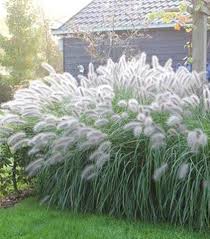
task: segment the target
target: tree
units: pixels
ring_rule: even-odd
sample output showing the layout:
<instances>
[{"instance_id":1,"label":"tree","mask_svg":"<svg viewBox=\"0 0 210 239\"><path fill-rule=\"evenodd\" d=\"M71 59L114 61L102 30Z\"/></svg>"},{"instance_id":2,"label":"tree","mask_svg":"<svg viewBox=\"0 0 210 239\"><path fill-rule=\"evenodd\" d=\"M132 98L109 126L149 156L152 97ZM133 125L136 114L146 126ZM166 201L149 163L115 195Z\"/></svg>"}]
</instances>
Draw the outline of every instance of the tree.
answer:
<instances>
[{"instance_id":1,"label":"tree","mask_svg":"<svg viewBox=\"0 0 210 239\"><path fill-rule=\"evenodd\" d=\"M193 69L199 72L203 72L206 71L207 55L207 18L209 14L210 16L210 11L208 8L208 1L204 0L193 0L192 19L193 24L192 45L192 56L193 62L192 60L193 65Z\"/></svg>"},{"instance_id":2,"label":"tree","mask_svg":"<svg viewBox=\"0 0 210 239\"><path fill-rule=\"evenodd\" d=\"M6 2L7 16L6 21L8 28L9 32L9 36L7 37L0 35L0 47L3 51L0 57L0 64L8 69L10 73L10 83L16 86L22 84L27 80L32 79L38 64L38 53L40 41L39 33L37 23L37 16L33 7L31 0L7 0Z\"/></svg>"},{"instance_id":3,"label":"tree","mask_svg":"<svg viewBox=\"0 0 210 239\"><path fill-rule=\"evenodd\" d=\"M203 72L206 71L207 53L207 19L210 14L209 5L210 1L206 0L191 0L191 6L185 4L181 4L179 10L170 12L164 11L158 13L158 12L150 14L149 18L152 20L159 18L161 18L164 22L168 23L175 20L176 22L175 26L175 30L179 30L182 28L191 34L190 37L190 41L186 45L189 49L189 54L186 60L190 63L192 63L193 69L199 72Z\"/></svg>"},{"instance_id":4,"label":"tree","mask_svg":"<svg viewBox=\"0 0 210 239\"><path fill-rule=\"evenodd\" d=\"M62 72L63 68L63 66L62 61L63 63L62 55L54 39L53 38L51 31L50 22L46 17L42 10L41 12L40 10L39 18L40 38L41 39L40 46L40 50L39 48L40 54L41 62L45 62L53 66L56 71L58 72ZM37 73L38 76L43 75L43 71L39 66Z\"/></svg>"}]
</instances>

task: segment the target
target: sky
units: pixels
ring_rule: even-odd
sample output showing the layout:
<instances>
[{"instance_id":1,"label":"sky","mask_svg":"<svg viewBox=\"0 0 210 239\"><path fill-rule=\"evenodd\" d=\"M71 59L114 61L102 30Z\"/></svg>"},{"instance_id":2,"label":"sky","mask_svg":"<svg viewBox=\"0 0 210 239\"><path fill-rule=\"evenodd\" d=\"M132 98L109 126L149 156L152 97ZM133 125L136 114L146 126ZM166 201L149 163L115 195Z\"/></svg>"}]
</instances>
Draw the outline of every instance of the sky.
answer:
<instances>
[{"instance_id":1,"label":"sky","mask_svg":"<svg viewBox=\"0 0 210 239\"><path fill-rule=\"evenodd\" d=\"M41 7L44 11L48 18L53 19L51 20L61 21L61 22L66 20L75 14L89 3L92 1L90 0L33 0L36 6L37 6ZM5 16L5 12L4 5L5 0L0 0L0 18L2 18Z\"/></svg>"}]
</instances>

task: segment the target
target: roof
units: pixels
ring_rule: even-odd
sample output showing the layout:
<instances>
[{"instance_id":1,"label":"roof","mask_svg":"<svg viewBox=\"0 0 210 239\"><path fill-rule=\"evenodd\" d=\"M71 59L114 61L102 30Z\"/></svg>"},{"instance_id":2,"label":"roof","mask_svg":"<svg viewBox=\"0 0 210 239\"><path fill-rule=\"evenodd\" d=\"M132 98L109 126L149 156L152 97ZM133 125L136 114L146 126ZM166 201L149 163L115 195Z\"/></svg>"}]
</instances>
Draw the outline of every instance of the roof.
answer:
<instances>
[{"instance_id":1,"label":"roof","mask_svg":"<svg viewBox=\"0 0 210 239\"><path fill-rule=\"evenodd\" d=\"M74 32L75 30L81 32L86 31L90 32L118 30L126 30L148 28L155 28L168 27L173 25L171 24L165 24L158 22L153 23L145 26L145 19L148 14L152 12L155 12L166 9L177 9L183 0L94 0L66 22L53 33L58 34L65 34Z\"/></svg>"}]
</instances>

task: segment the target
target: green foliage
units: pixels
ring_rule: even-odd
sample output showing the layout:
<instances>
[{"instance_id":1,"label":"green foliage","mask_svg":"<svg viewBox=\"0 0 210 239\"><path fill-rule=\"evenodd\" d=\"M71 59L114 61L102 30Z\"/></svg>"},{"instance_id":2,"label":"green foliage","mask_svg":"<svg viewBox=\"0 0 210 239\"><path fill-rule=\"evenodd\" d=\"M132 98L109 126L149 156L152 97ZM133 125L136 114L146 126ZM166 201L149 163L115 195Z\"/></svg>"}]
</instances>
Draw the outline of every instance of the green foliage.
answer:
<instances>
[{"instance_id":1,"label":"green foliage","mask_svg":"<svg viewBox=\"0 0 210 239\"><path fill-rule=\"evenodd\" d=\"M33 8L31 0L10 0L6 2L7 14L7 21L6 21L9 31L9 37L0 36L0 48L3 49L0 60L0 64L8 69L10 73L11 84L16 85L23 84L25 80L33 79L35 69L36 69L38 63L37 60L38 49L40 41L39 35L38 28L36 24L36 15Z\"/></svg>"},{"instance_id":2,"label":"green foliage","mask_svg":"<svg viewBox=\"0 0 210 239\"><path fill-rule=\"evenodd\" d=\"M0 146L0 196L5 195L3 196L10 194L8 193L14 192L18 193L19 189L23 187L26 187L29 183L27 176L24 169L24 165L26 164L24 158L26 157L24 152L23 150L15 154L11 153L10 148L6 144Z\"/></svg>"},{"instance_id":3,"label":"green foliage","mask_svg":"<svg viewBox=\"0 0 210 239\"><path fill-rule=\"evenodd\" d=\"M35 9L31 0L9 0L6 3L7 17L6 21L9 32L9 36L0 35L0 64L7 69L10 75L7 80L7 85L14 86L23 85L36 77L39 77L45 75L41 69L41 62L47 62L55 67L57 71L62 71L62 56L50 32L50 25L47 19Z\"/></svg>"},{"instance_id":4,"label":"green foliage","mask_svg":"<svg viewBox=\"0 0 210 239\"><path fill-rule=\"evenodd\" d=\"M209 231L203 232L193 232L181 227L174 227L164 224L157 225L140 222L131 222L123 220L119 220L109 217L89 215L79 215L69 212L61 212L54 209L50 209L40 205L33 199L29 199L14 207L9 209L0 209L1 221L0 219L1 237L3 239L14 239L18 238L25 239L38 239L42 238L49 239L55 239L59 238L66 239L108 239L112 238L119 239L172 239L205 239L209 238Z\"/></svg>"},{"instance_id":5,"label":"green foliage","mask_svg":"<svg viewBox=\"0 0 210 239\"><path fill-rule=\"evenodd\" d=\"M5 195L8 194L9 188L11 184L12 186L11 175L12 171L10 170L9 169L10 165L12 165L12 164L11 160L12 162L11 155L9 154L9 150L5 145L0 147L0 189L1 195Z\"/></svg>"},{"instance_id":6,"label":"green foliage","mask_svg":"<svg viewBox=\"0 0 210 239\"><path fill-rule=\"evenodd\" d=\"M103 130L109 135L109 139L112 143L112 148L111 159L95 178L89 181L81 180L81 175L86 163L86 159L91 152L84 153L76 150L67 154L68 161L49 168L45 168L38 176L38 190L41 199L47 198L49 203L58 206L63 209L70 208L78 212L98 212L132 219L136 219L140 218L147 221L160 222L169 222L182 225L187 224L191 227L203 227L209 224L209 202L210 198L209 189L203 187L204 178L209 179L210 166L209 161L208 149L195 156L188 151L186 142L182 137L177 139L173 137L167 142L167 147L160 151L154 152L149 149L149 143L147 138L136 139L129 133L122 132L121 126L111 125L111 127ZM158 181L153 180L154 169L161 167L162 163L167 163L169 169L165 175ZM189 173L186 178L180 180L177 176L180 166L186 162L190 162L191 168ZM209 116L204 120L200 117L196 118L196 126L202 126L210 138L210 120ZM188 125L192 127L193 122Z\"/></svg>"},{"instance_id":7,"label":"green foliage","mask_svg":"<svg viewBox=\"0 0 210 239\"><path fill-rule=\"evenodd\" d=\"M41 62L45 62L49 64L54 67L54 68L57 72L61 72L63 71L63 67L62 60L63 62L62 55L62 54L58 48L57 44L56 44L55 40L52 35L51 30L50 21L47 19L46 18L44 14L40 13L40 24L39 22L40 29L40 39L41 37L40 46L40 52ZM37 70L36 75L41 76L46 75L46 71L43 72L43 70L40 65L40 67Z\"/></svg>"},{"instance_id":8,"label":"green foliage","mask_svg":"<svg viewBox=\"0 0 210 239\"><path fill-rule=\"evenodd\" d=\"M11 87L8 86L8 77L2 76L0 74L0 93L1 91L0 96L0 104L4 102L6 102L10 100L12 96L12 91Z\"/></svg>"}]
</instances>

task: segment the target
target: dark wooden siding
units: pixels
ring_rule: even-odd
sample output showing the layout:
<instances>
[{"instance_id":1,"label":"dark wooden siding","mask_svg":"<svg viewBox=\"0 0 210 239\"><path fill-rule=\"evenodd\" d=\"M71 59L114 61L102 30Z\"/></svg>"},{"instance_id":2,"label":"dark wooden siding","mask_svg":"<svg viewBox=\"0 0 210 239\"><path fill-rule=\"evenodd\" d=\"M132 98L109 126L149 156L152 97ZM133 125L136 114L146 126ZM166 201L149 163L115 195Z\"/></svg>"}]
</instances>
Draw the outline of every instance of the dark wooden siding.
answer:
<instances>
[{"instance_id":1,"label":"dark wooden siding","mask_svg":"<svg viewBox=\"0 0 210 239\"><path fill-rule=\"evenodd\" d=\"M189 41L189 35L182 31L176 31L173 29L159 29L155 30L149 31L144 34L148 37L136 37L129 41L129 47L127 47L127 43L120 42L120 43L115 45L112 50L110 55L114 61L117 61L123 53L128 53L134 55L136 55L141 52L146 52L148 56L148 61L150 61L152 55L157 55L159 59L162 64L170 58L174 59L173 60L173 65L175 66L179 63L183 64L183 59L187 54L187 50L184 46L187 41ZM75 76L79 73L78 69L78 65L83 65L86 70L90 61L91 61L98 65L98 61L90 56L87 50L87 44L80 39L72 38L64 38L63 46L64 52L64 70L71 73ZM99 46L99 51L106 51L107 46L105 42L102 47ZM210 61L210 50L208 50L208 61Z\"/></svg>"},{"instance_id":2,"label":"dark wooden siding","mask_svg":"<svg viewBox=\"0 0 210 239\"><path fill-rule=\"evenodd\" d=\"M88 53L87 48L87 44L83 41L81 39L75 38L64 38L63 41L63 53L64 71L67 72L68 72L75 76L79 73L78 69L78 65L82 65L87 69L89 62L91 62L91 57Z\"/></svg>"}]
</instances>

